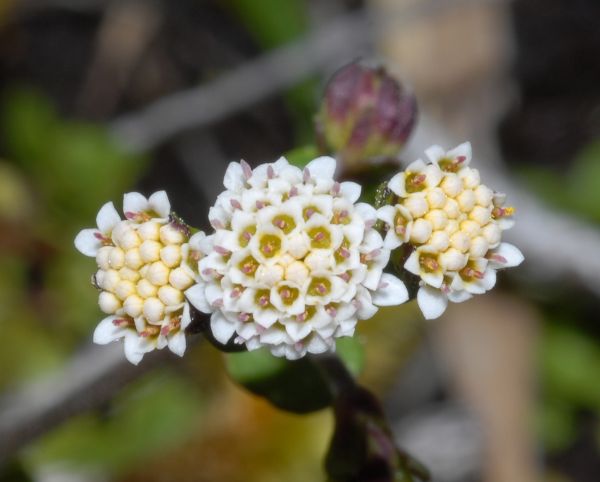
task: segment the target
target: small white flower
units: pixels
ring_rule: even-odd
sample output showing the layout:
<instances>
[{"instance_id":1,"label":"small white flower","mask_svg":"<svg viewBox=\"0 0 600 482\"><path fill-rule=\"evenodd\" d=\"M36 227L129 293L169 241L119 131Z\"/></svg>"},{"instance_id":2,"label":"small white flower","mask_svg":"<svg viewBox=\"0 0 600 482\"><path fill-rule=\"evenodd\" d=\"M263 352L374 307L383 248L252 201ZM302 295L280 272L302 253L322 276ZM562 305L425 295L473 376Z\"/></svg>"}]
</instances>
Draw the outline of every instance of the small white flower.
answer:
<instances>
[{"instance_id":1,"label":"small white flower","mask_svg":"<svg viewBox=\"0 0 600 482\"><path fill-rule=\"evenodd\" d=\"M204 234L200 232L190 237L189 229L170 215L170 204L165 191L159 191L147 198L136 192L124 194L123 204L125 219L121 219L112 203L104 204L97 217L97 229L84 229L76 236L75 247L85 255L96 258L99 269L94 276L94 283L100 291L99 306L108 316L100 322L94 333L94 343L105 344L120 339L124 340L125 354L130 363L137 364L146 352L167 347L181 357L186 349L185 329L191 321L189 305L184 296L184 291L193 285L197 276L198 262L208 253Z\"/></svg>"},{"instance_id":2,"label":"small white flower","mask_svg":"<svg viewBox=\"0 0 600 482\"><path fill-rule=\"evenodd\" d=\"M358 201L361 186L350 182L339 183L334 180L335 160L327 156L312 160L303 170L289 164L285 158L252 169L245 162L229 164L224 181L226 191L219 196L208 214L216 233L208 239L207 255L198 263L199 283L186 290L186 296L197 309L211 314L211 331L216 340L225 344L232 339L251 350L266 346L274 355L297 359L308 353L320 353L334 348L335 337L353 335L357 320L371 317L380 306L401 304L409 298L403 283L394 276L382 273L391 251L374 227L377 217L375 209Z\"/></svg>"},{"instance_id":3,"label":"small white flower","mask_svg":"<svg viewBox=\"0 0 600 482\"><path fill-rule=\"evenodd\" d=\"M518 266L523 260L523 256L517 248L501 241L502 231L512 227L514 208L504 206L506 196L495 192L481 183L479 172L469 166L472 156L470 143L464 143L447 152L439 146L432 146L425 151L430 163L418 160L389 181L388 188L397 196L395 204L381 207L376 216L388 226L384 246L393 249L402 245L408 245L404 269L421 279L417 297L418 304L427 319L436 318L444 312L449 301L461 302L492 289L496 281L496 269Z\"/></svg>"}]
</instances>

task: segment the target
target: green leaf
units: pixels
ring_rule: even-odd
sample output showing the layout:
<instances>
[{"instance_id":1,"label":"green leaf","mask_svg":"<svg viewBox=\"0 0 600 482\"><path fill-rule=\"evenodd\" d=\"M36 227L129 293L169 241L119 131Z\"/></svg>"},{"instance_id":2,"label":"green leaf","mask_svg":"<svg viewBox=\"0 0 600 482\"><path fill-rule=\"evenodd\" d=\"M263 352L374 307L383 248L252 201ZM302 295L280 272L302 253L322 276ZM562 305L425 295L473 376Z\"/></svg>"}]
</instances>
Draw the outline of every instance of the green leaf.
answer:
<instances>
[{"instance_id":1,"label":"green leaf","mask_svg":"<svg viewBox=\"0 0 600 482\"><path fill-rule=\"evenodd\" d=\"M332 403L332 394L328 384L319 370L307 357L293 361L275 357L266 349L252 351L226 354L228 372L232 379L251 392L265 398L278 408L295 413L307 413L325 408Z\"/></svg>"},{"instance_id":2,"label":"green leaf","mask_svg":"<svg viewBox=\"0 0 600 482\"><path fill-rule=\"evenodd\" d=\"M66 424L34 443L25 456L29 466L38 466L61 462L88 468L99 468L116 472L126 469L139 460L147 460L153 453L161 454L190 434L202 409L201 401L191 385L172 371L164 370L158 372L154 371L125 390L103 413L87 414L72 419Z\"/></svg>"},{"instance_id":3,"label":"green leaf","mask_svg":"<svg viewBox=\"0 0 600 482\"><path fill-rule=\"evenodd\" d=\"M299 147L287 152L285 156L286 158L291 164L301 168L305 167L309 162L319 156L319 153L317 147L313 145L306 145L308 146Z\"/></svg>"},{"instance_id":4,"label":"green leaf","mask_svg":"<svg viewBox=\"0 0 600 482\"><path fill-rule=\"evenodd\" d=\"M356 377L361 373L364 367L365 359L365 352L364 347L357 337L345 337L337 339L336 343L336 352L345 364L347 369Z\"/></svg>"}]
</instances>

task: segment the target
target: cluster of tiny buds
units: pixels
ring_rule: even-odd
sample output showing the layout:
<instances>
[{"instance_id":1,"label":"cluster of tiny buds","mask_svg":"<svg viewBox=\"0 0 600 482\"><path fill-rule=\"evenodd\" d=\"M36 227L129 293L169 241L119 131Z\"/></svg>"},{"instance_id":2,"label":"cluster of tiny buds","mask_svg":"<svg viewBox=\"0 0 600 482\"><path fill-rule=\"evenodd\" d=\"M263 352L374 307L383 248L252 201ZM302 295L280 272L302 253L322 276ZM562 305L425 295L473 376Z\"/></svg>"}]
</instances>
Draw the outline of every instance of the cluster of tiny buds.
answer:
<instances>
[{"instance_id":1,"label":"cluster of tiny buds","mask_svg":"<svg viewBox=\"0 0 600 482\"><path fill-rule=\"evenodd\" d=\"M125 221L118 224L112 232L112 243L101 247L96 257L99 270L94 276L94 283L100 290L99 304L102 311L108 314L124 313L133 319L142 316L151 324L161 323L167 313L167 308L180 305L184 300L183 292L193 284L193 277L181 264L182 258L186 253L182 253L182 245L189 239L184 232L171 223L163 224L156 220L147 220L140 224L129 224ZM156 327L151 325L142 332L142 336L156 331ZM141 216L130 216L129 220L136 219L136 223Z\"/></svg>"},{"instance_id":2,"label":"cluster of tiny buds","mask_svg":"<svg viewBox=\"0 0 600 482\"><path fill-rule=\"evenodd\" d=\"M391 249L407 245L411 248L406 251L408 258L403 266L406 270L420 277L424 290L421 296L424 300L427 293L436 296L431 288L442 291L441 302L436 310L429 312L440 315L447 301L462 301L475 294L483 293L494 286L496 278L496 269L511 266L521 257L520 253L508 261L502 253L508 245L513 252L516 248L501 242L502 231L512 227L514 208L504 206L505 195L494 191L481 183L479 171L470 167L471 155L471 145L467 143L447 152L438 146L433 146L425 151L431 162L416 161L389 181L388 186L396 198L392 204L379 208L378 217L385 222L386 230L385 246Z\"/></svg>"},{"instance_id":3,"label":"cluster of tiny buds","mask_svg":"<svg viewBox=\"0 0 600 482\"><path fill-rule=\"evenodd\" d=\"M139 193L129 193L124 196L124 209L125 219L121 219L111 202L103 206L97 216L97 228L81 230L75 241L76 247L84 254L95 258L99 270L92 276L92 283L99 291L99 307L108 317L101 321L94 333L94 342L102 344L123 338L125 342L125 354L132 363L138 363L146 352L167 346L175 353L182 355L186 346L184 330L190 321L190 311L184 292L196 283L197 264L201 256L196 242L205 235L201 233L192 236L188 227L170 212L170 203L163 190L154 194L147 199Z\"/></svg>"}]
</instances>

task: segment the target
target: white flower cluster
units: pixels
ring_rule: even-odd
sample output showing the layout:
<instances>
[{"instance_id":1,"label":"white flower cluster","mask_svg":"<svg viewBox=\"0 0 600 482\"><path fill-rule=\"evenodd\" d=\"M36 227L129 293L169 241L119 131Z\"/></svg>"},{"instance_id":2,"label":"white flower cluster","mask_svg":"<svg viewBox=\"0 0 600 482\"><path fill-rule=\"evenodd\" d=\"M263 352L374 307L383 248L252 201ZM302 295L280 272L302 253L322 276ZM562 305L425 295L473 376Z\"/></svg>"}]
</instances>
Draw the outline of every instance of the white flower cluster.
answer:
<instances>
[{"instance_id":1,"label":"white flower cluster","mask_svg":"<svg viewBox=\"0 0 600 482\"><path fill-rule=\"evenodd\" d=\"M123 337L126 357L136 365L148 351L167 347L181 357L186 349L185 328L190 322L190 308L183 293L195 283L197 262L202 256L200 248L205 237L202 232L190 237L189 229L170 216L170 204L165 191L155 192L149 199L136 192L125 194L123 204L125 216L123 221L110 201L100 209L97 218L97 229L84 229L76 236L75 245L84 255L95 257L99 268L93 279L93 284L100 290L99 301L100 309L109 316L101 321L94 332L94 342L102 345Z\"/></svg>"},{"instance_id":2,"label":"white flower cluster","mask_svg":"<svg viewBox=\"0 0 600 482\"><path fill-rule=\"evenodd\" d=\"M304 170L290 165L284 157L273 163L260 165L253 170L244 162L230 164L225 175L225 189L209 212L209 219L216 232L206 240L213 246L211 252L199 262L200 282L185 293L193 306L205 313L211 313L211 328L214 338L225 344L231 339L251 350L267 345L274 355L296 359L308 353L318 353L333 349L335 337L353 335L357 320L371 318L380 306L401 304L409 298L404 284L394 276L382 272L389 260L390 250L384 247L382 237L373 227L376 220L376 210L367 204L357 203L361 190L360 186L351 182L338 183L333 178L336 165L334 158L322 157L311 161Z\"/></svg>"},{"instance_id":3,"label":"white flower cluster","mask_svg":"<svg viewBox=\"0 0 600 482\"><path fill-rule=\"evenodd\" d=\"M501 242L502 231L511 227L514 223L511 217L515 209L504 206L505 196L492 190L480 182L479 172L469 166L471 158L471 143L465 143L447 152L439 146L433 146L426 150L430 163L417 160L389 181L388 187L397 197L397 204L381 207L376 216L386 223L388 229L383 247L393 249L406 243L410 246L409 255L404 264L406 270L420 277L420 286L417 296L418 303L425 317L429 319L438 317L445 311L448 301L460 302L490 290L496 283L496 269L516 266L524 260L521 252L511 244Z\"/></svg>"}]
</instances>

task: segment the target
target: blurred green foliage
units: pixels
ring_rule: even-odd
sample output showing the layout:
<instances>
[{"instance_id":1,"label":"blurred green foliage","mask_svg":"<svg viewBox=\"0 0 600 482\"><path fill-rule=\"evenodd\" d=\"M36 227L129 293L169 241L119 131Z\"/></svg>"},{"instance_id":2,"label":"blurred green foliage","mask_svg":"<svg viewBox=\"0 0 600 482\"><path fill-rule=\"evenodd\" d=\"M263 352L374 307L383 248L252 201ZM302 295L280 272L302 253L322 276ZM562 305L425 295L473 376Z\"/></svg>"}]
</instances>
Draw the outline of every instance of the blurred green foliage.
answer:
<instances>
[{"instance_id":1,"label":"blurred green foliage","mask_svg":"<svg viewBox=\"0 0 600 482\"><path fill-rule=\"evenodd\" d=\"M328 407L331 403L334 395L329 381L309 357L291 361L284 358L274 357L266 348L252 351L227 354L227 366L228 372L232 379L251 392L267 399L274 405L282 409L297 413L307 413ZM350 372L357 375L362 371L364 360L364 351L360 342L355 338L343 338L337 341L337 353Z\"/></svg>"},{"instance_id":2,"label":"blurred green foliage","mask_svg":"<svg viewBox=\"0 0 600 482\"><path fill-rule=\"evenodd\" d=\"M539 350L542 391L537 420L538 429L547 450L553 453L566 449L573 445L580 434L582 415L588 413L600 421L600 385L598 381L600 370L600 344L598 338L585 331L579 322L582 317L579 300L570 297L560 303L560 309L546 309ZM543 199L557 209L569 211L594 223L600 223L600 142L595 142L584 148L569 166L565 166L564 173L540 167L524 167L520 172L528 186ZM596 429L598 436L600 453L600 425Z\"/></svg>"},{"instance_id":3,"label":"blurred green foliage","mask_svg":"<svg viewBox=\"0 0 600 482\"><path fill-rule=\"evenodd\" d=\"M77 417L37 442L26 454L26 464L33 468L60 461L74 468L100 469L114 473L130 467L153 452L165 452L197 429L203 409L202 400L187 380L179 376L172 369L152 372L129 386L106 407L105 413L91 413Z\"/></svg>"},{"instance_id":4,"label":"blurred green foliage","mask_svg":"<svg viewBox=\"0 0 600 482\"><path fill-rule=\"evenodd\" d=\"M565 169L565 172L558 172L549 170L542 167L529 167L521 169L521 174L528 185L540 196L555 207L572 211L592 221L600 223L600 141L589 145L578 155L571 166Z\"/></svg>"},{"instance_id":5,"label":"blurred green foliage","mask_svg":"<svg viewBox=\"0 0 600 482\"><path fill-rule=\"evenodd\" d=\"M55 368L83 337L87 337L100 316L96 303L97 294L85 281L93 270L93 261L83 258L73 247L74 236L81 228L92 225L99 206L110 199L117 200L133 183L145 165L143 159L126 154L113 144L102 127L61 119L49 100L39 92L20 88L3 93L0 109L0 125L7 161L0 164L0 223L3 227L0 237L3 247L0 257L0 322L6 347L0 353L0 362L14 369L0 373L0 386Z\"/></svg>"},{"instance_id":6,"label":"blurred green foliage","mask_svg":"<svg viewBox=\"0 0 600 482\"><path fill-rule=\"evenodd\" d=\"M553 319L544 325L540 349L540 362L544 396L542 401L539 424L543 438L548 449L554 451L567 448L574 440L578 432L578 416L583 412L595 413L600 419L600 385L597 380L600 373L600 347L596 339L585 334L568 320ZM598 427L598 435L600 438L600 427Z\"/></svg>"},{"instance_id":7,"label":"blurred green foliage","mask_svg":"<svg viewBox=\"0 0 600 482\"><path fill-rule=\"evenodd\" d=\"M309 23L308 11L306 2L302 0L229 0L223 4L229 8L231 12L239 18L250 33L263 49L271 49L290 42L306 33ZM296 139L297 143L309 142L313 140L313 117L315 110L315 102L318 97L318 81L313 78L304 81L290 89L286 95L290 112L294 119Z\"/></svg>"}]
</instances>

